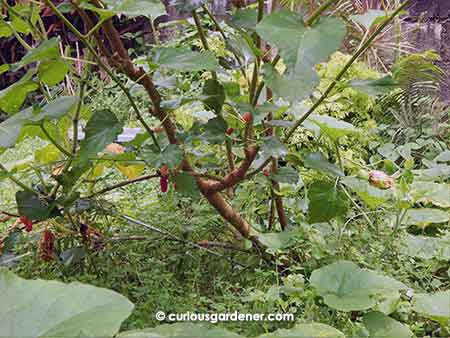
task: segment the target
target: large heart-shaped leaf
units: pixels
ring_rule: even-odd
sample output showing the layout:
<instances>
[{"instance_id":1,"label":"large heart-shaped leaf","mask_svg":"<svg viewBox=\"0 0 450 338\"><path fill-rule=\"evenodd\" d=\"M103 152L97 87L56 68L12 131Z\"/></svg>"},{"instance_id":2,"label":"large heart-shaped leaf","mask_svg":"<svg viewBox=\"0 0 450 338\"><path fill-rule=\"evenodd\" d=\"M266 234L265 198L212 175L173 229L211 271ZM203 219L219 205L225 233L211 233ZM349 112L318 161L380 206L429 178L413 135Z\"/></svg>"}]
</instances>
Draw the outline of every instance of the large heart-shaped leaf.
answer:
<instances>
[{"instance_id":1,"label":"large heart-shaped leaf","mask_svg":"<svg viewBox=\"0 0 450 338\"><path fill-rule=\"evenodd\" d=\"M216 58L212 52L208 51L199 52L180 47L177 48L173 47L161 47L154 49L153 62L161 67L173 70L185 72L191 72L205 70L216 70L219 66Z\"/></svg>"},{"instance_id":2,"label":"large heart-shaped leaf","mask_svg":"<svg viewBox=\"0 0 450 338\"><path fill-rule=\"evenodd\" d=\"M321 181L315 181L310 185L308 192L308 197L310 201L309 206L309 221L312 223L317 223L326 222L336 217L345 215L348 208L347 197L333 182Z\"/></svg>"},{"instance_id":3,"label":"large heart-shaped leaf","mask_svg":"<svg viewBox=\"0 0 450 338\"><path fill-rule=\"evenodd\" d=\"M264 75L267 85L273 90L276 95L284 98L289 101L294 102L305 100L318 83L318 76L313 66L324 61L334 52L338 50L345 35L345 26L341 19L330 17L323 18L312 27L306 28L301 14L288 11L283 9L266 16L256 27L258 34L271 45L276 46L287 67L286 73L282 76L270 65L264 65Z\"/></svg>"},{"instance_id":4,"label":"large heart-shaped leaf","mask_svg":"<svg viewBox=\"0 0 450 338\"><path fill-rule=\"evenodd\" d=\"M268 233L264 233L258 234L258 238L261 243L265 246L273 250L277 250L286 249L290 247L295 244L295 239L296 231L288 231L290 232Z\"/></svg>"},{"instance_id":5,"label":"large heart-shaped leaf","mask_svg":"<svg viewBox=\"0 0 450 338\"><path fill-rule=\"evenodd\" d=\"M416 294L413 299L413 310L421 314L426 317L437 321L446 326L450 325L450 290L439 292L432 294Z\"/></svg>"},{"instance_id":6,"label":"large heart-shaped leaf","mask_svg":"<svg viewBox=\"0 0 450 338\"><path fill-rule=\"evenodd\" d=\"M450 150L446 150L448 151L444 151L437 156L434 160L436 162L450 162Z\"/></svg>"},{"instance_id":7,"label":"large heart-shaped leaf","mask_svg":"<svg viewBox=\"0 0 450 338\"><path fill-rule=\"evenodd\" d=\"M369 208L374 209L380 206L393 197L393 193L392 190L384 190L374 187L366 180L359 179L355 177L346 177L341 180L341 182L352 189L357 194L359 198L366 203Z\"/></svg>"},{"instance_id":8,"label":"large heart-shaped leaf","mask_svg":"<svg viewBox=\"0 0 450 338\"><path fill-rule=\"evenodd\" d=\"M411 194L418 202L425 203L430 203L436 206L443 208L450 208L450 184L441 183L425 182L415 181L411 186Z\"/></svg>"},{"instance_id":9,"label":"large heart-shaped leaf","mask_svg":"<svg viewBox=\"0 0 450 338\"><path fill-rule=\"evenodd\" d=\"M324 324L318 323L312 323L308 324L296 324L293 328L289 329L280 329L272 333L262 335L257 338L285 338L289 337L296 338L345 338L344 334L338 330L330 326Z\"/></svg>"},{"instance_id":10,"label":"large heart-shaped leaf","mask_svg":"<svg viewBox=\"0 0 450 338\"><path fill-rule=\"evenodd\" d=\"M21 79L10 86L0 91L0 109L10 114L15 113L19 111L29 92L33 91L38 88L38 84L31 80L34 74L34 70L29 70Z\"/></svg>"},{"instance_id":11,"label":"large heart-shaped leaf","mask_svg":"<svg viewBox=\"0 0 450 338\"><path fill-rule=\"evenodd\" d=\"M39 110L38 109L38 113L33 115L26 124L40 124L45 121L49 121L58 120L67 114L76 103L78 99L76 96L61 96L56 99L50 102Z\"/></svg>"},{"instance_id":12,"label":"large heart-shaped leaf","mask_svg":"<svg viewBox=\"0 0 450 338\"><path fill-rule=\"evenodd\" d=\"M65 284L55 281L33 280L25 280L2 268L0 272L0 293L2 297L0 304L0 321L1 335L5 337L32 337L36 338L51 337L111 337L117 333L121 324L130 314L134 305L124 297L112 291L78 283Z\"/></svg>"},{"instance_id":13,"label":"large heart-shaped leaf","mask_svg":"<svg viewBox=\"0 0 450 338\"><path fill-rule=\"evenodd\" d=\"M43 123L46 121L58 120L68 113L73 106L77 102L78 98L74 96L61 96L43 107L34 109L30 107L14 115L0 124L0 147L8 148L14 146L24 126L29 125L38 125Z\"/></svg>"},{"instance_id":14,"label":"large heart-shaped leaf","mask_svg":"<svg viewBox=\"0 0 450 338\"><path fill-rule=\"evenodd\" d=\"M391 278L380 275L373 271L359 268L354 262L345 261L339 261L314 271L311 276L310 281L312 286L316 288L318 292L324 299L325 304L335 309L342 311L359 311L369 309L375 306L377 302L375 297L382 295L386 292L391 292L407 288L404 284Z\"/></svg>"},{"instance_id":15,"label":"large heart-shaped leaf","mask_svg":"<svg viewBox=\"0 0 450 338\"><path fill-rule=\"evenodd\" d=\"M365 326L368 330L370 335L369 338L377 338L381 337L386 338L409 338L413 336L413 334L409 328L409 327L391 318L380 312L373 311L365 314L363 318L363 322Z\"/></svg>"},{"instance_id":16,"label":"large heart-shaped leaf","mask_svg":"<svg viewBox=\"0 0 450 338\"><path fill-rule=\"evenodd\" d=\"M202 324L186 323L180 323L161 325L154 328L147 328L147 329L124 332L118 335L117 338L148 338L153 337L164 338L187 337L222 338L226 337L235 338L243 338L243 337L230 331L220 328L212 328Z\"/></svg>"},{"instance_id":17,"label":"large heart-shaped leaf","mask_svg":"<svg viewBox=\"0 0 450 338\"><path fill-rule=\"evenodd\" d=\"M417 257L423 259L430 259L435 258L445 260L450 260L450 241L447 239L435 237L421 236L415 236L408 234L402 242L402 253L412 257Z\"/></svg>"},{"instance_id":18,"label":"large heart-shaped leaf","mask_svg":"<svg viewBox=\"0 0 450 338\"><path fill-rule=\"evenodd\" d=\"M402 222L403 224L408 225L416 225L421 227L425 227L431 224L445 223L449 221L449 213L443 210L438 209L424 208L418 209L411 209L407 210Z\"/></svg>"}]
</instances>

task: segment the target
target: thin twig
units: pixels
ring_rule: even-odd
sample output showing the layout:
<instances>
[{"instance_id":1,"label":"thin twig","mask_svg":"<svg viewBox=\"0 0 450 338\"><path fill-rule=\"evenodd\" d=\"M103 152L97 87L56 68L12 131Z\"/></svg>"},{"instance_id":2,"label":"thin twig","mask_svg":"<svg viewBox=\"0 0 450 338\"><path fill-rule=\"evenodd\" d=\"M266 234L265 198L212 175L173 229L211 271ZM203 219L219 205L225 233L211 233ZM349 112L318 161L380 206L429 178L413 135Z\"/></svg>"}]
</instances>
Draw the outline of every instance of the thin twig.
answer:
<instances>
[{"instance_id":1,"label":"thin twig","mask_svg":"<svg viewBox=\"0 0 450 338\"><path fill-rule=\"evenodd\" d=\"M8 178L9 179L17 185L21 187L22 189L35 193L35 191L30 187L21 182L11 174L8 170L4 165L0 163L0 172L3 171L3 172Z\"/></svg>"},{"instance_id":2,"label":"thin twig","mask_svg":"<svg viewBox=\"0 0 450 338\"><path fill-rule=\"evenodd\" d=\"M307 26L311 26L318 17L334 3L336 3L340 0L329 0L325 2L305 21L305 25Z\"/></svg>"},{"instance_id":3,"label":"thin twig","mask_svg":"<svg viewBox=\"0 0 450 338\"><path fill-rule=\"evenodd\" d=\"M72 158L72 154L68 151L66 150L59 144L57 142L49 133L43 124L42 125L41 123L40 128L49 141L61 152L67 156Z\"/></svg>"},{"instance_id":4,"label":"thin twig","mask_svg":"<svg viewBox=\"0 0 450 338\"><path fill-rule=\"evenodd\" d=\"M199 36L200 39L204 49L207 51L211 51L210 50L206 36L200 21L200 19L195 9L193 12L192 10L192 15L197 29ZM211 71L211 76L212 74L213 79L217 80L217 75L215 71Z\"/></svg>"},{"instance_id":5,"label":"thin twig","mask_svg":"<svg viewBox=\"0 0 450 338\"><path fill-rule=\"evenodd\" d=\"M254 107L257 103L260 95L264 87L265 83L264 81L260 81L260 82L252 100L252 104ZM275 67L278 62L279 62L281 58L279 54L277 54L272 61L271 65L273 66L271 67Z\"/></svg>"},{"instance_id":6,"label":"thin twig","mask_svg":"<svg viewBox=\"0 0 450 338\"><path fill-rule=\"evenodd\" d=\"M352 204L356 207L368 222L372 227L373 225L373 223L362 208L362 207L358 205L351 195L344 186L345 185L341 184L340 185L347 197L351 200Z\"/></svg>"},{"instance_id":7,"label":"thin twig","mask_svg":"<svg viewBox=\"0 0 450 338\"><path fill-rule=\"evenodd\" d=\"M204 240L197 243L200 246L207 248L215 247L220 248L232 250L235 250L243 252L247 252L246 250L238 247L230 243L217 242L213 241Z\"/></svg>"},{"instance_id":8,"label":"thin twig","mask_svg":"<svg viewBox=\"0 0 450 338\"><path fill-rule=\"evenodd\" d=\"M111 186L109 186L88 196L87 198L91 198L96 196L101 195L116 189L124 187L128 185L143 181L150 180L150 179L160 177L160 175L158 174L150 174L152 175L147 175L138 177L134 179L120 182Z\"/></svg>"},{"instance_id":9,"label":"thin twig","mask_svg":"<svg viewBox=\"0 0 450 338\"><path fill-rule=\"evenodd\" d=\"M226 256L202 246L196 243L180 238L165 230L156 227L139 220L123 214L114 213L113 215L134 224L139 225L151 231L167 236L176 241L196 248L201 249L215 256L225 259L231 263L238 265L245 268L248 268L248 266L242 264Z\"/></svg>"}]
</instances>

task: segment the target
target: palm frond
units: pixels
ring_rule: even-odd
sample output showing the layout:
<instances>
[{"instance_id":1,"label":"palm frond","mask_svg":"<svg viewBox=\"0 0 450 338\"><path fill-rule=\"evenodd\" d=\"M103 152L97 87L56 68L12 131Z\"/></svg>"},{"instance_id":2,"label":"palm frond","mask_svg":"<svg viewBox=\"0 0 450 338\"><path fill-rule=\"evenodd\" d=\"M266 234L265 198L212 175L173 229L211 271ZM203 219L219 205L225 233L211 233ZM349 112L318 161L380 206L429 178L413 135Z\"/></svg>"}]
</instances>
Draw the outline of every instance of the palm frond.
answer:
<instances>
[{"instance_id":1,"label":"palm frond","mask_svg":"<svg viewBox=\"0 0 450 338\"><path fill-rule=\"evenodd\" d=\"M393 67L393 78L399 83L399 89L383 98L380 102L387 112L391 112L400 123L406 127L413 127L428 113L431 106L436 107L437 103L440 99L441 87L440 85L445 73L436 63L440 58L436 52L432 51L426 51L426 52L407 55L400 58Z\"/></svg>"}]
</instances>

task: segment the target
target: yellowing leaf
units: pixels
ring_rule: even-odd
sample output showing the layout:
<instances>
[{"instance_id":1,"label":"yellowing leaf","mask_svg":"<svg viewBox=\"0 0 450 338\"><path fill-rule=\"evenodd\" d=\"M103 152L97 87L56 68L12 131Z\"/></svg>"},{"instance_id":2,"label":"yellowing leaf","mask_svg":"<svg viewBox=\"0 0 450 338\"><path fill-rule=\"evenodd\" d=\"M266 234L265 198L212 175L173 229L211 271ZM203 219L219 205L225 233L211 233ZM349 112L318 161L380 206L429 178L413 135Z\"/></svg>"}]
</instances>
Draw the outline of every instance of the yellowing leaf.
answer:
<instances>
[{"instance_id":1,"label":"yellowing leaf","mask_svg":"<svg viewBox=\"0 0 450 338\"><path fill-rule=\"evenodd\" d=\"M37 161L44 164L48 164L54 162L58 160L60 156L60 152L57 148L57 147L52 144L47 145L47 146L36 151L34 155L36 161Z\"/></svg>"},{"instance_id":2,"label":"yellowing leaf","mask_svg":"<svg viewBox=\"0 0 450 338\"><path fill-rule=\"evenodd\" d=\"M104 165L102 164L97 164L91 171L89 174L88 179L90 180L94 180L99 177L103 174Z\"/></svg>"},{"instance_id":3,"label":"yellowing leaf","mask_svg":"<svg viewBox=\"0 0 450 338\"><path fill-rule=\"evenodd\" d=\"M145 168L145 165L141 164L125 165L127 164L116 164L117 169L130 180L136 178L142 174Z\"/></svg>"}]
</instances>

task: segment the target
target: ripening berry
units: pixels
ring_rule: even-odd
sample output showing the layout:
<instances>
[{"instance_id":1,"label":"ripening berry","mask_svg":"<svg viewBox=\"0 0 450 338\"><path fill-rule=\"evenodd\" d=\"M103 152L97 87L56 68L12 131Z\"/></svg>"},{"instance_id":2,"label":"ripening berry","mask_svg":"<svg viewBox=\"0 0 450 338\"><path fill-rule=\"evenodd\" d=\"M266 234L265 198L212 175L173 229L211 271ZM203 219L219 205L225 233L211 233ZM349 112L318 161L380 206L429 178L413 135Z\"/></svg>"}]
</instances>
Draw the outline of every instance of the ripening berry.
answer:
<instances>
[{"instance_id":1,"label":"ripening berry","mask_svg":"<svg viewBox=\"0 0 450 338\"><path fill-rule=\"evenodd\" d=\"M166 193L168 189L168 177L166 176L161 176L160 179L160 184L161 192Z\"/></svg>"},{"instance_id":2,"label":"ripening berry","mask_svg":"<svg viewBox=\"0 0 450 338\"><path fill-rule=\"evenodd\" d=\"M252 114L250 112L246 112L243 116L243 121L244 119L245 123L250 123L252 120Z\"/></svg>"},{"instance_id":3,"label":"ripening berry","mask_svg":"<svg viewBox=\"0 0 450 338\"><path fill-rule=\"evenodd\" d=\"M266 169L264 170L263 171L264 176L269 177L270 176L270 172Z\"/></svg>"},{"instance_id":4,"label":"ripening berry","mask_svg":"<svg viewBox=\"0 0 450 338\"><path fill-rule=\"evenodd\" d=\"M234 128L229 127L226 131L226 134L229 135L230 135L234 132Z\"/></svg>"},{"instance_id":5,"label":"ripening berry","mask_svg":"<svg viewBox=\"0 0 450 338\"><path fill-rule=\"evenodd\" d=\"M162 165L160 169L160 175L164 177L167 177L169 174L169 169L167 165Z\"/></svg>"},{"instance_id":6,"label":"ripening berry","mask_svg":"<svg viewBox=\"0 0 450 338\"><path fill-rule=\"evenodd\" d=\"M25 229L27 232L31 232L33 229L33 222L27 217L23 215L19 217L21 223L25 225Z\"/></svg>"}]
</instances>

